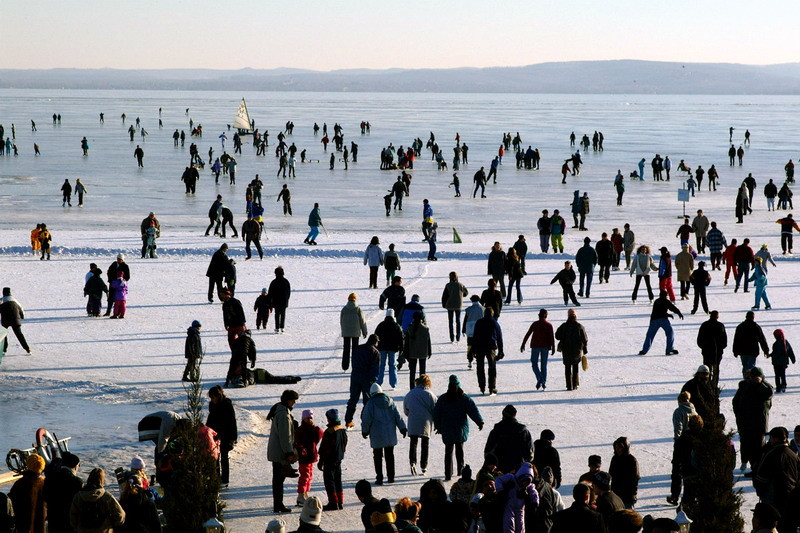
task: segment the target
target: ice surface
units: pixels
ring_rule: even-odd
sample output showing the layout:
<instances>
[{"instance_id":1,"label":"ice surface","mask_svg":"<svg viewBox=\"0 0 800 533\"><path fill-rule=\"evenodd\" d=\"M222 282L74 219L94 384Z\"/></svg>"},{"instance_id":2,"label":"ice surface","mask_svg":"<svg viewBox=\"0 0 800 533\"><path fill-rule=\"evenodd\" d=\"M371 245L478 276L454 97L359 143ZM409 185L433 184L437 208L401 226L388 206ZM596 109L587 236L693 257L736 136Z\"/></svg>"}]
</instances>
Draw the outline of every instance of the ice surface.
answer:
<instances>
[{"instance_id":1,"label":"ice surface","mask_svg":"<svg viewBox=\"0 0 800 533\"><path fill-rule=\"evenodd\" d=\"M218 383L226 371L229 354L219 306L206 304L208 258L223 240L202 235L210 202L221 193L241 226L246 184L257 171L265 183L266 231L265 260L244 262L242 240L226 238L238 263L238 295L247 311L277 265L283 265L294 288L284 335L254 331L260 363L274 373L301 374L299 409L312 407L319 422L329 407L345 408L348 377L340 369L339 309L354 290L373 330L383 316L376 306L380 291L368 290L362 253L372 234L398 245L407 294L420 293L433 336L434 354L428 367L437 393L444 392L448 374L457 373L488 423L482 433L473 428L466 450L468 463L477 469L487 434L507 403L514 403L535 437L543 428L552 428L564 463L565 501L591 453L601 454L607 467L616 437L629 436L642 473L639 510L666 517L672 440L671 417L677 392L702 361L693 341L704 316L688 314L690 303L678 301L687 319L675 320L677 356L664 357L664 335L659 335L648 357L638 357L651 307L630 304L631 279L623 272L613 272L610 285L595 285L578 313L589 334L589 367L577 392L564 391L561 358L551 359L547 392L536 391L528 354L518 353L521 339L540 307L547 307L556 326L566 318L559 287L547 285L564 260L571 258L583 239L630 222L639 242L678 251L677 163L717 165L721 180L717 193L700 192L686 207L689 214L701 207L729 239L749 236L756 246L767 242L779 266L770 268L770 296L775 310L757 315L769 339L774 328L782 326L791 342L798 338L797 262L780 256L778 214L766 213L761 189L769 177L782 184L782 166L795 155L790 144L800 98L492 95L244 94L257 127L269 127L271 150L279 128L290 118L296 124L292 140L312 158L327 161L310 125L341 122L348 141L359 143L359 162L330 172L325 163L298 165L298 179L289 180L295 217L283 217L275 200L280 184L274 152L260 159L248 143L238 161L237 185L214 185L207 166L194 197L185 196L180 178L189 150L171 146L174 128L189 129L184 108L207 132L199 146L203 158L233 116L241 93L0 91L0 121L8 133L15 122L20 156L0 158L0 283L10 286L26 310L25 332L35 355L25 356L13 338L0 370L0 451L29 445L39 425L74 439L70 447L83 458L84 471L97 464L112 470L138 452L151 459L151 445L136 442L137 420L154 410L181 410L185 397L180 381L185 331L192 319L201 320L207 352L202 371L208 385ZM451 346L439 295L452 269L474 294L487 284L485 256L495 239L509 247L521 233L528 237L529 251L522 306L510 305L501 316L507 356L498 366L498 397L482 397L466 367L464 342ZM242 439L233 457L231 488L226 493L226 523L239 532L263 530L271 511L270 468L266 460L267 425L262 419L283 389L277 385L228 391L238 409ZM378 151L390 142L407 147L415 136L425 140L432 129L450 164L456 130L470 147L470 165L460 172L463 198L453 198L452 172L437 172L427 151L416 161L411 192L402 210L386 218L381 198L398 173L378 171ZM89 261L105 269L119 251L126 251L132 272L127 319L112 321L85 318L82 285ZM575 189L590 192L589 233L567 230L565 257L538 254L535 222L543 208L567 213ZM472 174L495 155L502 131L517 132L544 156L540 171L516 171L508 155L486 200L471 199ZM360 478L374 479L368 444L354 431L345 461L346 510L323 518L323 529L352 532L360 528L352 486ZM612 183L618 167L626 177L641 157L651 158L656 152L673 160L673 182L628 182L623 207L617 207ZM560 185L559 164L569 155L568 132L591 134L596 128L605 134L605 153L585 153L581 176ZM753 293L735 295L714 271L708 304L719 311L730 335L751 305ZM153 209L162 223L159 260L139 260L138 222ZM419 228L422 198L431 199L439 226L439 262L427 262ZM409 476L404 440L395 452L398 474L396 485L375 489L380 497L416 496L423 479ZM734 188L749 171L759 182L753 215L734 225ZM789 392L775 398L770 424L794 428L798 371L789 368ZM40 262L27 252L29 230L44 221L53 232L54 259ZM743 167L727 166L728 125L735 125L737 140L748 127L754 136ZM727 351L722 364L723 408L728 420L741 366ZM145 142L145 170L138 171L126 127L138 114L150 135ZM60 183L80 177L89 189L84 208L61 208ZM329 236L321 235L317 248L303 246L308 210L318 200ZM443 446L433 437L429 475L443 476ZM392 398L400 402L409 382L405 368ZM90 156L82 159L79 143L84 134L90 140ZM370 137L357 134L361 119L373 123ZM747 509L756 500L749 483L744 482ZM321 476L316 475L312 491L324 498ZM457 228L465 243L452 245L451 228ZM164 130L157 129L157 107L163 106ZM52 112L62 113L61 127L49 124ZM286 503L295 501L291 482L286 482ZM42 157L33 158L33 141L42 147ZM29 119L34 118L40 131L31 134ZM773 369L759 360L771 382ZM124 128L118 117L124 110L129 118ZM105 112L106 125L98 124L98 112Z\"/></svg>"}]
</instances>

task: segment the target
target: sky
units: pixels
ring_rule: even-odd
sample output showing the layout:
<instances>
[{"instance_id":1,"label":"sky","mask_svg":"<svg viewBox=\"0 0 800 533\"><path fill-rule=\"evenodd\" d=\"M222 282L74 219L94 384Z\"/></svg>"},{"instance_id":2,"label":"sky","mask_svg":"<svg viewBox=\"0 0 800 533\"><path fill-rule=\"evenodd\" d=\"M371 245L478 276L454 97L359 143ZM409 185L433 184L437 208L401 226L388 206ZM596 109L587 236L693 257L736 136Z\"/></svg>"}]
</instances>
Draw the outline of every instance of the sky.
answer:
<instances>
[{"instance_id":1,"label":"sky","mask_svg":"<svg viewBox=\"0 0 800 533\"><path fill-rule=\"evenodd\" d=\"M337 2L321 0L1 0L0 13L3 34L0 68L209 68L220 69L293 67L320 70L351 68L432 68L514 66L555 61L626 59L691 62L727 62L769 64L800 61L800 51L791 28L800 16L800 3L795 0L753 1L686 0L658 1L630 0L571 0L567 2L535 0L345 0Z\"/></svg>"}]
</instances>

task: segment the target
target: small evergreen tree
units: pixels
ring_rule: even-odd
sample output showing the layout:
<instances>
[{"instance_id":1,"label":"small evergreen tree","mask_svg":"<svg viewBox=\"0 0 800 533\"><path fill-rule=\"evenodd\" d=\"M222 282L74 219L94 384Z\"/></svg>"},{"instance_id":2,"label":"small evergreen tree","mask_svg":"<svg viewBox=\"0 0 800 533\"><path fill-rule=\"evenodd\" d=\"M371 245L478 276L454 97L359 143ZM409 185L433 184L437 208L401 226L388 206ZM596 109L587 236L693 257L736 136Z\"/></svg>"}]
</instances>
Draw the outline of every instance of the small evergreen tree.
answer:
<instances>
[{"instance_id":1,"label":"small evergreen tree","mask_svg":"<svg viewBox=\"0 0 800 533\"><path fill-rule=\"evenodd\" d=\"M165 492L163 507L167 522L166 532L170 533L203 532L202 524L210 518L217 516L222 507L219 500L220 481L215 460L200 437L199 429L203 424L202 416L204 403L202 381L198 379L185 385L187 400L185 411L187 419L179 421L170 440L178 442L174 447L173 472L169 481L164 488Z\"/></svg>"},{"instance_id":2,"label":"small evergreen tree","mask_svg":"<svg viewBox=\"0 0 800 533\"><path fill-rule=\"evenodd\" d=\"M693 521L691 531L699 533L739 533L744 531L744 522L741 512L742 498L740 489L735 489L733 476L736 460L736 455L731 443L733 431L725 431L725 417L716 413L704 421L703 428L699 433L694 442L693 460L697 468L696 489L696 502L685 502L683 509Z\"/></svg>"}]
</instances>

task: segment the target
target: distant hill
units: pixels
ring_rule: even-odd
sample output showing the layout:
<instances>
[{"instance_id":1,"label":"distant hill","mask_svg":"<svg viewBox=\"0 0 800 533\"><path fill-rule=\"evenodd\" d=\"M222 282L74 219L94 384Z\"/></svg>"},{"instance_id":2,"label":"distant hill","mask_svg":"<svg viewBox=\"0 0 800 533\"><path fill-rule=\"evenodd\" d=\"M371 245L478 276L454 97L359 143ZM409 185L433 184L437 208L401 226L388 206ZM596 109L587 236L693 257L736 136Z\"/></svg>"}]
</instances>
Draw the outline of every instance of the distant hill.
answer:
<instances>
[{"instance_id":1,"label":"distant hill","mask_svg":"<svg viewBox=\"0 0 800 533\"><path fill-rule=\"evenodd\" d=\"M0 70L0 88L19 88L216 90L370 92L502 93L665 94L800 94L800 63L793 63L761 66L724 63L687 63L628 60L584 61L534 64L520 67L465 68L447 69L392 69L382 70L350 69L325 72L290 68L225 70L197 69L135 70L98 69Z\"/></svg>"}]
</instances>

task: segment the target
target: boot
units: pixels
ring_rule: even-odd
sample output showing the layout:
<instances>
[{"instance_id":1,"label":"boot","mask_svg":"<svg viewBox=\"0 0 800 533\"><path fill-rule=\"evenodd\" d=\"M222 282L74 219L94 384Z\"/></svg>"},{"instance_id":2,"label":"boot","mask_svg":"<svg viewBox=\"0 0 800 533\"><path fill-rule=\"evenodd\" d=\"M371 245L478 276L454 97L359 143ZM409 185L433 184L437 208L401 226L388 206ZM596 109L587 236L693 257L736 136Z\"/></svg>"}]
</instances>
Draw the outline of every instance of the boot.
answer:
<instances>
[{"instance_id":1,"label":"boot","mask_svg":"<svg viewBox=\"0 0 800 533\"><path fill-rule=\"evenodd\" d=\"M341 510L343 509L344 501L344 492L336 492L337 500L338 509Z\"/></svg>"},{"instance_id":2,"label":"boot","mask_svg":"<svg viewBox=\"0 0 800 533\"><path fill-rule=\"evenodd\" d=\"M302 507L304 505L305 501L307 498L307 493L298 493L296 501L296 503L298 507Z\"/></svg>"},{"instance_id":3,"label":"boot","mask_svg":"<svg viewBox=\"0 0 800 533\"><path fill-rule=\"evenodd\" d=\"M323 511L334 511L339 509L338 504L338 498L337 493L333 492L327 492L329 503L323 506Z\"/></svg>"}]
</instances>

